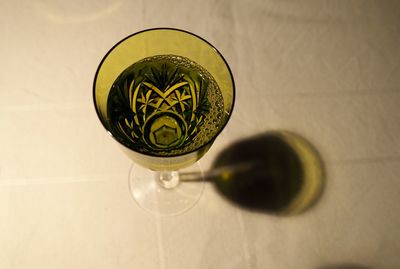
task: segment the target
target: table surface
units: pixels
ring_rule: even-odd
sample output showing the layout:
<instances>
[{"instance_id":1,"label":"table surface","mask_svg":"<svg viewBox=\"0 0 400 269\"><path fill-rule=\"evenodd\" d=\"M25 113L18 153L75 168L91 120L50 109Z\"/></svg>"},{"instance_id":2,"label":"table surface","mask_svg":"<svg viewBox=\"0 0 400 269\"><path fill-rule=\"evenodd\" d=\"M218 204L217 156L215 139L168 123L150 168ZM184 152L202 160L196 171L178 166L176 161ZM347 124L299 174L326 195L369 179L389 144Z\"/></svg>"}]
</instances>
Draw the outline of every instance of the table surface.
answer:
<instances>
[{"instance_id":1,"label":"table surface","mask_svg":"<svg viewBox=\"0 0 400 269\"><path fill-rule=\"evenodd\" d=\"M39 0L4 1L0 9L0 127L0 269L59 268L140 268L145 269L192 268L373 269L400 268L400 46L400 1L286 1L266 0L243 1L236 0L170 1L97 0L81 1ZM235 110L227 127L201 161L204 169L209 170L219 155L236 142L260 134L280 133L285 130L304 138L316 149L323 163L323 190L313 206L295 214L249 210L225 199L211 182L207 183L202 197L195 207L183 215L165 218L155 217L142 210L132 199L128 189L127 177L131 162L110 138L97 119L92 100L92 83L97 66L104 55L116 42L136 31L153 27L173 27L188 30L205 38L220 50L231 67L236 83L236 98Z\"/></svg>"}]
</instances>

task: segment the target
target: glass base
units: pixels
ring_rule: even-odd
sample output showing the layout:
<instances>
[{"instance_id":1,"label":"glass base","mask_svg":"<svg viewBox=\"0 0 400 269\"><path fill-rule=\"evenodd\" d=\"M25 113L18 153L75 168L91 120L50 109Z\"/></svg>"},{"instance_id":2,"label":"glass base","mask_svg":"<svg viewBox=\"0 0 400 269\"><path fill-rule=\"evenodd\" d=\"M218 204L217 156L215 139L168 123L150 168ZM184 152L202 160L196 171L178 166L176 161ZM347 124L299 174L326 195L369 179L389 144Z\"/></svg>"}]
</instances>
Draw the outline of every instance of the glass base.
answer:
<instances>
[{"instance_id":1,"label":"glass base","mask_svg":"<svg viewBox=\"0 0 400 269\"><path fill-rule=\"evenodd\" d=\"M154 215L161 216L173 216L181 214L192 208L199 200L203 192L205 183L203 171L198 161L191 166L180 170L171 172L167 171L161 172L157 172L140 166L133 163L129 173L129 185L132 196L139 206ZM180 181L180 173L185 174L190 174L194 173L197 175L196 180Z\"/></svg>"}]
</instances>

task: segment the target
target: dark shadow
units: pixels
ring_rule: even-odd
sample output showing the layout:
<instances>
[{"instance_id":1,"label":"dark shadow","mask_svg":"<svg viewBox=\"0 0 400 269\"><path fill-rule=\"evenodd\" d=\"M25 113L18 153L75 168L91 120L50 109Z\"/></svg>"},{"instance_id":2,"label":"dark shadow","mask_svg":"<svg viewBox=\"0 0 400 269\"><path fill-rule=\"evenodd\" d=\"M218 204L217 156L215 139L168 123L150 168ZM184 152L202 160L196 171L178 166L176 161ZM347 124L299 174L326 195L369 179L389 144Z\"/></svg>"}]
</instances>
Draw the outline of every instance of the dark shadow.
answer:
<instances>
[{"instance_id":1,"label":"dark shadow","mask_svg":"<svg viewBox=\"0 0 400 269\"><path fill-rule=\"evenodd\" d=\"M373 269L370 267L358 264L350 263L346 263L346 264L328 265L322 266L317 268L320 269Z\"/></svg>"},{"instance_id":2,"label":"dark shadow","mask_svg":"<svg viewBox=\"0 0 400 269\"><path fill-rule=\"evenodd\" d=\"M317 151L307 140L296 134L286 131L275 131L266 133L236 142L220 153L213 164L213 169L205 174L207 180L212 181L219 192L231 202L243 208L251 210L283 215L291 215L300 213L311 207L321 195L324 185L325 175L322 161Z\"/></svg>"}]
</instances>

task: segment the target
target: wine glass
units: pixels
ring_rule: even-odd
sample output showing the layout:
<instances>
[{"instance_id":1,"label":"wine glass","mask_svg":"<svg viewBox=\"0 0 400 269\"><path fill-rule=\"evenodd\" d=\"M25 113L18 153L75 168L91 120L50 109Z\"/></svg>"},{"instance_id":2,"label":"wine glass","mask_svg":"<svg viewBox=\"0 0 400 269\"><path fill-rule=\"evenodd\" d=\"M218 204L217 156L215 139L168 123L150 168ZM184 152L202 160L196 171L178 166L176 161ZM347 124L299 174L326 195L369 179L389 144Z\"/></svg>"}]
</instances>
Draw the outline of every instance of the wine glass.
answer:
<instances>
[{"instance_id":1,"label":"wine glass","mask_svg":"<svg viewBox=\"0 0 400 269\"><path fill-rule=\"evenodd\" d=\"M118 43L108 52L99 65L95 77L93 91L94 104L98 117L105 128L133 161L129 174L129 186L134 200L143 208L158 215L175 215L187 211L198 201L204 188L204 181L188 182L181 182L179 172L198 172L202 176L202 170L198 161L208 150L227 123L233 110L235 91L233 76L227 63L218 50L201 37L183 30L168 28L155 28L142 31L129 36Z\"/></svg>"}]
</instances>

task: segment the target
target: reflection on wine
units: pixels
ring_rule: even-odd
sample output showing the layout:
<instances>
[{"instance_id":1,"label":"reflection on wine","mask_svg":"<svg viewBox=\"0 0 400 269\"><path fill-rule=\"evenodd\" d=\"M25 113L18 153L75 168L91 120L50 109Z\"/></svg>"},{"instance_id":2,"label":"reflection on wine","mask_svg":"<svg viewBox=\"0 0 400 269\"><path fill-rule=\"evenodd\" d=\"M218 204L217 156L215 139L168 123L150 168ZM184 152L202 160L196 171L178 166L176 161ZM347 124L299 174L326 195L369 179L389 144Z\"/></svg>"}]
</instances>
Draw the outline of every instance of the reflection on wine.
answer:
<instances>
[{"instance_id":1,"label":"reflection on wine","mask_svg":"<svg viewBox=\"0 0 400 269\"><path fill-rule=\"evenodd\" d=\"M142 153L149 153L159 156L175 155L195 150L207 143L217 134L225 120L224 115L223 98L220 90L212 75L202 67L189 59L181 56L169 55L158 55L143 59L126 68L118 77L113 84L108 97L107 106L111 131L118 140L130 148Z\"/></svg>"}]
</instances>

